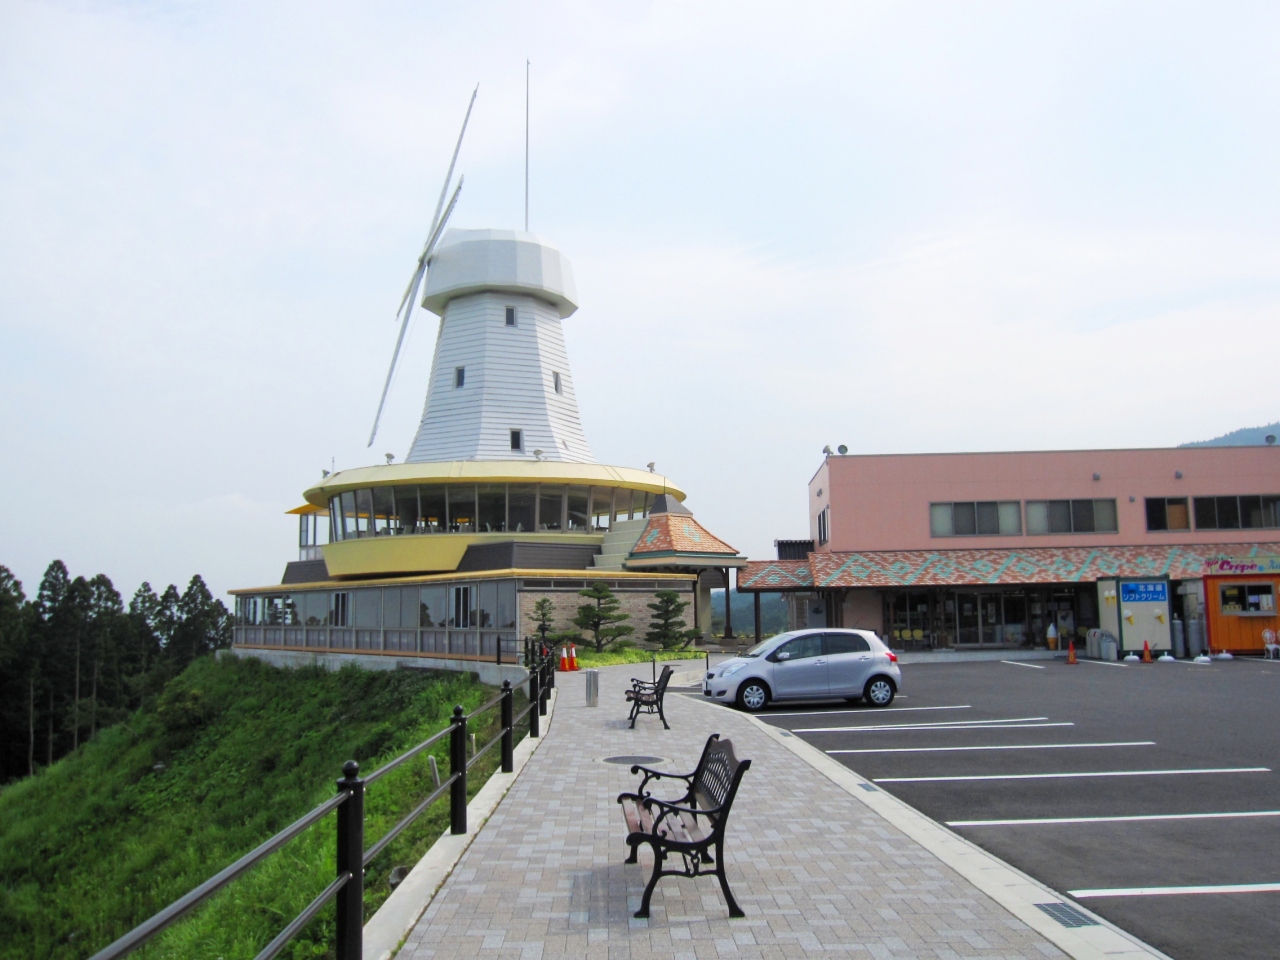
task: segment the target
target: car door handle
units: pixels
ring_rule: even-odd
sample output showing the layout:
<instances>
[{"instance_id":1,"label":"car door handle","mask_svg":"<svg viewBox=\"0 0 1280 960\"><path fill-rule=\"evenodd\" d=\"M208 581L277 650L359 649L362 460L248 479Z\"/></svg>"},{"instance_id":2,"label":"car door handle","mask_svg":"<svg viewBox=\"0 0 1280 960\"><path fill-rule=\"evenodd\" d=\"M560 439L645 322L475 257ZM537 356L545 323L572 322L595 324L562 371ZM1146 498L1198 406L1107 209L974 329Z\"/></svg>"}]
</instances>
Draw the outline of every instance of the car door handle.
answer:
<instances>
[{"instance_id":1,"label":"car door handle","mask_svg":"<svg viewBox=\"0 0 1280 960\"><path fill-rule=\"evenodd\" d=\"M861 661L867 661L873 658L869 655L863 655L858 658Z\"/></svg>"},{"instance_id":2,"label":"car door handle","mask_svg":"<svg viewBox=\"0 0 1280 960\"><path fill-rule=\"evenodd\" d=\"M815 665L821 665L827 662L825 658L818 658L813 661Z\"/></svg>"}]
</instances>

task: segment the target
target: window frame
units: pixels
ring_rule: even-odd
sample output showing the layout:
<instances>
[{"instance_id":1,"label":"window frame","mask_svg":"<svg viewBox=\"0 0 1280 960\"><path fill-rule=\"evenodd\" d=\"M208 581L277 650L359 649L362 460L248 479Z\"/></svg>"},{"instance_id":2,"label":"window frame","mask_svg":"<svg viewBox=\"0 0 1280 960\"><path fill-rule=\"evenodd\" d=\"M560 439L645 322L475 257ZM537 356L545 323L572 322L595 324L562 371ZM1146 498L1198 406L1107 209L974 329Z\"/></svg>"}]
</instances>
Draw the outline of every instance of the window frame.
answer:
<instances>
[{"instance_id":1,"label":"window frame","mask_svg":"<svg viewBox=\"0 0 1280 960\"><path fill-rule=\"evenodd\" d=\"M518 319L515 306L509 305L505 307L504 324L507 327L518 327Z\"/></svg>"},{"instance_id":2,"label":"window frame","mask_svg":"<svg viewBox=\"0 0 1280 960\"><path fill-rule=\"evenodd\" d=\"M1219 581L1218 588L1219 612L1221 616L1275 618L1277 614L1275 602L1275 581L1265 580L1252 581L1246 580ZM1240 610L1226 610L1225 594L1229 589L1242 591L1246 603ZM1258 609L1251 609L1248 605L1249 591L1261 587L1265 587L1265 594L1261 593L1256 594L1259 598L1265 595L1270 597L1270 609L1263 608L1260 602Z\"/></svg>"},{"instance_id":3,"label":"window frame","mask_svg":"<svg viewBox=\"0 0 1280 960\"><path fill-rule=\"evenodd\" d=\"M1116 498L1097 498L1088 498L1033 500L1025 500L1026 521L1024 527L1027 536L1070 536L1090 534L1119 534L1119 519ZM1098 529L1099 503L1110 505L1102 508L1102 513L1115 521L1111 529ZM1045 530L1032 529L1032 516L1043 511ZM1091 522L1091 529L1084 529L1083 521L1087 512ZM1061 529L1061 520L1065 516L1067 529ZM1082 506L1086 503L1090 505L1087 511ZM1055 517L1059 522L1055 530ZM1078 520L1082 527L1077 529Z\"/></svg>"},{"instance_id":4,"label":"window frame","mask_svg":"<svg viewBox=\"0 0 1280 960\"><path fill-rule=\"evenodd\" d=\"M511 445L510 450L518 452L524 453L523 436L523 430L519 428L509 428Z\"/></svg>"},{"instance_id":5,"label":"window frame","mask_svg":"<svg viewBox=\"0 0 1280 960\"><path fill-rule=\"evenodd\" d=\"M461 389L465 387L466 375L466 368L465 365L456 367L455 366L454 385L454 389Z\"/></svg>"},{"instance_id":6,"label":"window frame","mask_svg":"<svg viewBox=\"0 0 1280 960\"><path fill-rule=\"evenodd\" d=\"M1023 519L1022 500L996 500L992 501L947 501L929 502L929 528L931 537L941 539L983 537L1016 537L1025 535L1025 524ZM993 516L996 524L996 532L983 532L983 526L989 527Z\"/></svg>"}]
</instances>

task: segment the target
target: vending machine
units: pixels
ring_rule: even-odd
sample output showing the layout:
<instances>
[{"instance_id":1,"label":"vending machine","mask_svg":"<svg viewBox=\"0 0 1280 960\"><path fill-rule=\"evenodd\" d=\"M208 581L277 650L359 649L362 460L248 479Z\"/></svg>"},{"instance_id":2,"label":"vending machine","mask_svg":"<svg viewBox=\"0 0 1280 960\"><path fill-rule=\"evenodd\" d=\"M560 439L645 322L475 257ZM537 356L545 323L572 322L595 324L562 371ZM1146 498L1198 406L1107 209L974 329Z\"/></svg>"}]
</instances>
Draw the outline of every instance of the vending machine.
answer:
<instances>
[{"instance_id":1,"label":"vending machine","mask_svg":"<svg viewBox=\"0 0 1280 960\"><path fill-rule=\"evenodd\" d=\"M1170 585L1166 578L1107 578L1097 580L1099 619L1100 627L1117 638L1120 657L1130 653L1141 653L1145 642L1154 655L1170 651L1172 647Z\"/></svg>"}]
</instances>

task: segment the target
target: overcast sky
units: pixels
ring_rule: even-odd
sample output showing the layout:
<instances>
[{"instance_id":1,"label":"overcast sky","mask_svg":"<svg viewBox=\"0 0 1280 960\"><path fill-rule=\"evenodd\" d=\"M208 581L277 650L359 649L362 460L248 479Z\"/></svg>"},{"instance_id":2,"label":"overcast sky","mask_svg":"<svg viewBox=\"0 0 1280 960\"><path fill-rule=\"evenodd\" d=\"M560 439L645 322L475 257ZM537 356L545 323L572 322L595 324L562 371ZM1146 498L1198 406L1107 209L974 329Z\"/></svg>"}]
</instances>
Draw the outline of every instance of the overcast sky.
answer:
<instances>
[{"instance_id":1,"label":"overcast sky","mask_svg":"<svg viewBox=\"0 0 1280 960\"><path fill-rule=\"evenodd\" d=\"M573 260L582 309L564 324L585 430L600 462L657 468L687 489L691 508L716 533L753 558L770 557L774 538L808 536L804 491L826 444L883 452L1173 445L1276 419L1280 386L1280 6L1264 3L560 3L0 3L0 559L34 592L46 563L61 557L75 574L107 573L127 596L145 579L160 587L201 572L216 590L275 582L296 552L296 523L284 514L321 472L405 456L420 416L436 324L419 309L374 450L364 447L396 333L394 312L421 245L471 87L481 87L459 168L467 175L454 226L520 228L523 215L524 65L532 60L531 225Z\"/></svg>"}]
</instances>

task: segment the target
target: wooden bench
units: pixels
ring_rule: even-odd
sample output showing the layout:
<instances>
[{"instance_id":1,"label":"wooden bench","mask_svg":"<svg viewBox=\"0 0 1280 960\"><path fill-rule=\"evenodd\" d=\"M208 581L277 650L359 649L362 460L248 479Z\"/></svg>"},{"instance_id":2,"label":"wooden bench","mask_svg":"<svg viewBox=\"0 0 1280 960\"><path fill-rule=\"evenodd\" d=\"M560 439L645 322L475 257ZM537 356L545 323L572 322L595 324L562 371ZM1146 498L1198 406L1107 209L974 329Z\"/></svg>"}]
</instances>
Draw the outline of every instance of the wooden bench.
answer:
<instances>
[{"instance_id":1,"label":"wooden bench","mask_svg":"<svg viewBox=\"0 0 1280 960\"><path fill-rule=\"evenodd\" d=\"M648 918L651 897L659 879L664 876L696 877L714 872L720 883L731 917L740 919L744 914L732 895L724 870L723 847L726 822L742 777L752 761L736 759L731 741L719 739L719 734L711 734L696 768L691 774L675 774L638 765L631 766L632 775L643 772L644 776L636 793L621 793L616 800L622 807L628 833L626 841L631 851L626 863L637 863L640 844L650 844L655 858L653 872L645 889L636 918ZM688 790L679 800L669 801L653 797L646 789L651 781L665 778L684 781ZM672 854L680 855L684 866L682 870L663 869L666 858ZM713 865L715 870L703 870L704 865Z\"/></svg>"},{"instance_id":2,"label":"wooden bench","mask_svg":"<svg viewBox=\"0 0 1280 960\"><path fill-rule=\"evenodd\" d=\"M626 692L625 699L632 704L630 716L630 727L634 728L637 717L641 711L651 714L656 712L662 721L665 729L670 729L665 719L663 704L666 688L674 670L668 665L664 665L658 679L652 683L633 678L632 689Z\"/></svg>"}]
</instances>

